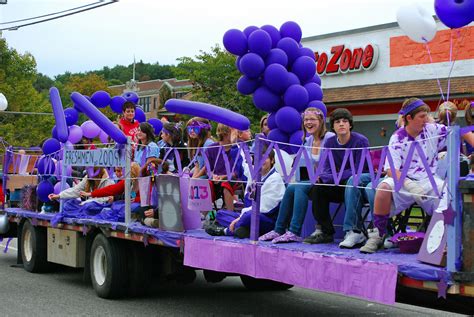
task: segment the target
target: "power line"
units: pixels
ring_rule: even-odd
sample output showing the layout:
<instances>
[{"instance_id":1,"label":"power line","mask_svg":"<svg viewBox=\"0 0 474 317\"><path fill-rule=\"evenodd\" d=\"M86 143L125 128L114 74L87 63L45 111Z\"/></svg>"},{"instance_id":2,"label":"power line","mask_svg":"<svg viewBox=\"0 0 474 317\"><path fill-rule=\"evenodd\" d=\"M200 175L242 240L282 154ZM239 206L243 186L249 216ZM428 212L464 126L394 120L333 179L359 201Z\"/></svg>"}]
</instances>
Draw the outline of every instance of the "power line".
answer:
<instances>
[{"instance_id":1,"label":"power line","mask_svg":"<svg viewBox=\"0 0 474 317\"><path fill-rule=\"evenodd\" d=\"M59 14L63 13L80 9L94 5L99 3L103 1L99 1L97 2L96 2L81 6L65 10L47 14L34 17L17 20L5 22L0 23L0 25L4 25L9 24L26 21L33 20L45 17Z\"/></svg>"},{"instance_id":2,"label":"power line","mask_svg":"<svg viewBox=\"0 0 474 317\"><path fill-rule=\"evenodd\" d=\"M18 25L13 26L0 29L0 31L8 30L13 31L13 30L17 30L22 27L28 26L45 22L65 17L91 10L104 6L118 2L118 0L110 0L109 2L105 2L101 1L95 3L100 3L98 5L69 13L60 15L55 17L41 20L29 23ZM68 11L73 10L71 9L69 10L65 10ZM92 5L94 4L89 4ZM87 6L82 6L85 7ZM48 16L50 15L45 15Z\"/></svg>"}]
</instances>

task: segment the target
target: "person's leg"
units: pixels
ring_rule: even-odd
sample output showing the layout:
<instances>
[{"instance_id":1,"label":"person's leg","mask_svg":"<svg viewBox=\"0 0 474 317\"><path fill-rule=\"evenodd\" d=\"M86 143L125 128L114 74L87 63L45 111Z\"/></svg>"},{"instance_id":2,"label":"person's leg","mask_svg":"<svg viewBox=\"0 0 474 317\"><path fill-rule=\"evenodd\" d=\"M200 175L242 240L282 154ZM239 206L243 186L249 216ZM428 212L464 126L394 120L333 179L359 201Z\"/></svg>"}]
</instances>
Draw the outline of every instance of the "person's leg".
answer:
<instances>
[{"instance_id":1,"label":"person's leg","mask_svg":"<svg viewBox=\"0 0 474 317\"><path fill-rule=\"evenodd\" d=\"M330 202L344 202L344 194L345 188L340 186L317 186L317 187L312 198L313 204L313 215L319 226L321 226L321 231L326 234L332 236L335 232L332 222L332 219L330 213Z\"/></svg>"},{"instance_id":2,"label":"person's leg","mask_svg":"<svg viewBox=\"0 0 474 317\"><path fill-rule=\"evenodd\" d=\"M275 225L274 230L281 235L281 234L285 233L287 227L291 217L292 217L294 211L295 199L295 192L299 185L295 184L290 184L285 191L282 201L281 201L277 219Z\"/></svg>"},{"instance_id":3,"label":"person's leg","mask_svg":"<svg viewBox=\"0 0 474 317\"><path fill-rule=\"evenodd\" d=\"M224 227L228 227L232 221L238 218L239 214L233 211L223 210L219 210L216 214L216 220L218 224Z\"/></svg>"},{"instance_id":4,"label":"person's leg","mask_svg":"<svg viewBox=\"0 0 474 317\"><path fill-rule=\"evenodd\" d=\"M343 229L346 232L353 230L358 231L362 231L362 210L363 206L366 201L365 188L370 181L370 174L366 173L361 174L357 185L354 186L353 181L353 177L350 177L347 183L348 187L345 188L344 199L346 208L344 220Z\"/></svg>"},{"instance_id":5,"label":"person's leg","mask_svg":"<svg viewBox=\"0 0 474 317\"><path fill-rule=\"evenodd\" d=\"M309 183L304 183L300 184L292 185L295 186L294 192L293 207L293 214L291 218L290 226L289 227L289 231L299 236L301 235L302 226L305 218L308 207L308 201L309 197L308 196L312 185Z\"/></svg>"},{"instance_id":6,"label":"person's leg","mask_svg":"<svg viewBox=\"0 0 474 317\"><path fill-rule=\"evenodd\" d=\"M223 189L223 194L224 202L226 209L232 211L234 210L234 205L233 200L234 202L234 197L232 193L226 188Z\"/></svg>"}]
</instances>

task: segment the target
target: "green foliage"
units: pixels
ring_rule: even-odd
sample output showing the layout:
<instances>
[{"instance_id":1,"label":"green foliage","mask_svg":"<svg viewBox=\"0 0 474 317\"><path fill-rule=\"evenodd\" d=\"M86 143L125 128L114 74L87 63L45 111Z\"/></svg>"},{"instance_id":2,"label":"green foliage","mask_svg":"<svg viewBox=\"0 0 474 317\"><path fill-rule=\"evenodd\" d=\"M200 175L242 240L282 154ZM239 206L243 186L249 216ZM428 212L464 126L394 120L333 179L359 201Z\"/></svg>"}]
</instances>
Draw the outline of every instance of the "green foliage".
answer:
<instances>
[{"instance_id":1,"label":"green foliage","mask_svg":"<svg viewBox=\"0 0 474 317\"><path fill-rule=\"evenodd\" d=\"M177 75L183 78L188 78L194 83L192 93L192 100L210 103L239 113L248 117L252 124L252 130L259 133L259 119L265 114L256 108L253 104L250 96L244 96L239 93L235 87L240 75L235 66L235 56L224 51L217 45L212 48L210 53L201 51L194 59L189 57L183 57L178 59L179 63L177 67Z\"/></svg>"},{"instance_id":2,"label":"green foliage","mask_svg":"<svg viewBox=\"0 0 474 317\"><path fill-rule=\"evenodd\" d=\"M161 88L159 92L159 103L160 107L163 107L165 103L168 99L172 98L172 92L170 88L167 84L164 84Z\"/></svg>"},{"instance_id":3,"label":"green foliage","mask_svg":"<svg viewBox=\"0 0 474 317\"><path fill-rule=\"evenodd\" d=\"M54 116L44 115L9 114L10 111L19 112L52 112L50 104L44 94L40 94L33 86L37 81L36 63L33 56L30 53L20 54L14 49L9 47L4 39L0 39L0 90L6 97L9 103L7 110L9 112L0 112L0 136L13 145L22 145L24 146L37 145L51 134L51 129L54 124Z\"/></svg>"}]
</instances>

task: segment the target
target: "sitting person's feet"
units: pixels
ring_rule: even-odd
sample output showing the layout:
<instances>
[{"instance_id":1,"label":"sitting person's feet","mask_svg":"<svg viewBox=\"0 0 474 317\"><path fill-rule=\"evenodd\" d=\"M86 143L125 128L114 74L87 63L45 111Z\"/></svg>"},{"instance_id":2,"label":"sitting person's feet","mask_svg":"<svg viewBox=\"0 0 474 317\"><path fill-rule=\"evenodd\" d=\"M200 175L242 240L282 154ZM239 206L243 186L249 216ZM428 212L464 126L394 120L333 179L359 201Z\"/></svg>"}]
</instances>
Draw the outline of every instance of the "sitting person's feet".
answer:
<instances>
[{"instance_id":1,"label":"sitting person's feet","mask_svg":"<svg viewBox=\"0 0 474 317\"><path fill-rule=\"evenodd\" d=\"M273 239L272 242L273 243L283 243L298 242L302 242L303 239L299 236L289 231L286 232L286 233L280 236Z\"/></svg>"},{"instance_id":2,"label":"sitting person's feet","mask_svg":"<svg viewBox=\"0 0 474 317\"><path fill-rule=\"evenodd\" d=\"M311 244L318 244L331 243L335 240L334 239L333 235L329 235L320 231L316 233L309 236L303 240L304 243Z\"/></svg>"},{"instance_id":3,"label":"sitting person's feet","mask_svg":"<svg viewBox=\"0 0 474 317\"><path fill-rule=\"evenodd\" d=\"M212 226L208 226L205 230L209 235L216 236L224 236L225 234L225 227L220 226L216 225L210 225Z\"/></svg>"},{"instance_id":4,"label":"sitting person's feet","mask_svg":"<svg viewBox=\"0 0 474 317\"><path fill-rule=\"evenodd\" d=\"M281 234L273 230L259 237L258 241L269 241L274 239L280 236Z\"/></svg>"},{"instance_id":5,"label":"sitting person's feet","mask_svg":"<svg viewBox=\"0 0 474 317\"><path fill-rule=\"evenodd\" d=\"M351 230L346 233L346 234L343 241L339 243L339 247L342 248L351 249L353 248L362 246L363 244L366 240L366 238L364 234L360 232L356 232L352 230Z\"/></svg>"},{"instance_id":6,"label":"sitting person's feet","mask_svg":"<svg viewBox=\"0 0 474 317\"><path fill-rule=\"evenodd\" d=\"M159 228L159 221L160 220L156 219L149 217L148 217L143 220L143 224L146 226L155 228Z\"/></svg>"},{"instance_id":7,"label":"sitting person's feet","mask_svg":"<svg viewBox=\"0 0 474 317\"><path fill-rule=\"evenodd\" d=\"M360 248L360 253L372 254L383 248L384 244L384 238L379 236L378 232L374 235L370 235L369 238L364 246Z\"/></svg>"}]
</instances>

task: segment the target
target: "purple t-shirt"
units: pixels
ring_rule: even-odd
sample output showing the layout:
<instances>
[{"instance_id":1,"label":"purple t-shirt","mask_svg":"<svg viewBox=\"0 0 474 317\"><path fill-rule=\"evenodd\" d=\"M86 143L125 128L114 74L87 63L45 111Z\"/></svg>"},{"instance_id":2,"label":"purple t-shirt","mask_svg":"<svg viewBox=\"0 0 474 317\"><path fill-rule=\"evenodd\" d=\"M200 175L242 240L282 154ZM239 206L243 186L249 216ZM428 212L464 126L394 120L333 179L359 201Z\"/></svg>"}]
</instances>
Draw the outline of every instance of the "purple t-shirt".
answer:
<instances>
[{"instance_id":1,"label":"purple t-shirt","mask_svg":"<svg viewBox=\"0 0 474 317\"><path fill-rule=\"evenodd\" d=\"M339 176L340 171L343 170L343 173L340 182L346 181L348 179L352 176L352 172L350 162L350 158L347 159L345 166L342 166L343 161L346 151L338 149L355 148L368 148L369 144L368 139L362 134L355 132L351 132L351 136L348 142L343 145L339 144L337 140L337 135L330 137L325 143L324 148L329 149L335 149L331 151L334 159L336 170ZM332 172L329 156L325 161L323 171L320 175L320 179L322 183L335 184ZM354 166L357 172L359 164L362 150L353 150ZM368 167L365 163L363 170L363 172L368 172Z\"/></svg>"},{"instance_id":2,"label":"purple t-shirt","mask_svg":"<svg viewBox=\"0 0 474 317\"><path fill-rule=\"evenodd\" d=\"M242 176L242 159L239 153L239 147L235 145L230 148L226 153L224 149L225 148L218 146L221 145L217 142L210 145L205 151L210 164L210 167L214 175L227 175L225 164L224 155L226 155L228 159L229 163L229 167L232 171L233 168L232 174L238 177ZM237 163L235 163L237 158Z\"/></svg>"}]
</instances>

